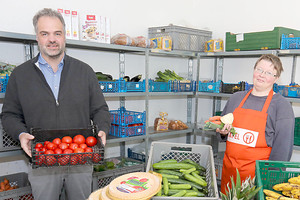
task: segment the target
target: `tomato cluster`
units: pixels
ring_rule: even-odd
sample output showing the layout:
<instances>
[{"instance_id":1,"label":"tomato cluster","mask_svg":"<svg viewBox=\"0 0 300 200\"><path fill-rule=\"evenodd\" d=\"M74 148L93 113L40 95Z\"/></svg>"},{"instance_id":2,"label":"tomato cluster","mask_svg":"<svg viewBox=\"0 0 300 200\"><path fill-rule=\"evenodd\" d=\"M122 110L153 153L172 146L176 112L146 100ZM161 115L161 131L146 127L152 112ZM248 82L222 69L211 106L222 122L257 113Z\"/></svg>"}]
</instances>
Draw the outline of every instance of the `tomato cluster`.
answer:
<instances>
[{"instance_id":1,"label":"tomato cluster","mask_svg":"<svg viewBox=\"0 0 300 200\"><path fill-rule=\"evenodd\" d=\"M48 166L52 166L56 164L62 165L66 165L71 164L69 165L85 164L88 159L92 159L94 163L98 163L101 159L100 154L93 153L93 149L91 148L97 144L97 139L92 136L86 138L82 135L79 134L73 137L73 138L69 136L65 136L61 139L57 138L51 141L46 141L42 144L43 143L36 143L34 147L37 155L36 158L37 162L35 163L40 166L44 164Z\"/></svg>"}]
</instances>

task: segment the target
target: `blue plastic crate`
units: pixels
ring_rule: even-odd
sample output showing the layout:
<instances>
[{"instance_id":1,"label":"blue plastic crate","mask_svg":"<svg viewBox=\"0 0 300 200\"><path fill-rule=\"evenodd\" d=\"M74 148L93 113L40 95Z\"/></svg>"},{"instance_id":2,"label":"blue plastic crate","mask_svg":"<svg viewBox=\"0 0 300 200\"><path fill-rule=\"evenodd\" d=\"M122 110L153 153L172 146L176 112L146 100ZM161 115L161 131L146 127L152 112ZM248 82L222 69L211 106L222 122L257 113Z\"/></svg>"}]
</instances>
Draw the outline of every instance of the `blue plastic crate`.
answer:
<instances>
[{"instance_id":1,"label":"blue plastic crate","mask_svg":"<svg viewBox=\"0 0 300 200\"><path fill-rule=\"evenodd\" d=\"M289 86L284 85L280 85L274 84L274 91L281 94L283 96L288 97L292 97L299 98L300 96L300 87L295 84L296 83L293 83L289 84Z\"/></svg>"},{"instance_id":2,"label":"blue plastic crate","mask_svg":"<svg viewBox=\"0 0 300 200\"><path fill-rule=\"evenodd\" d=\"M193 81L188 82L176 81L172 81L171 84L171 92L190 92L195 91L195 82Z\"/></svg>"},{"instance_id":3,"label":"blue plastic crate","mask_svg":"<svg viewBox=\"0 0 300 200\"><path fill-rule=\"evenodd\" d=\"M9 77L8 75L4 76L0 76L0 93L5 93L6 91L6 89Z\"/></svg>"},{"instance_id":4,"label":"blue plastic crate","mask_svg":"<svg viewBox=\"0 0 300 200\"><path fill-rule=\"evenodd\" d=\"M115 136L118 137L123 137L121 138L128 137L137 136L141 135L145 135L146 133L146 131L145 124L133 124L126 126L122 126L114 124L111 124L111 127L109 135Z\"/></svg>"},{"instance_id":5,"label":"blue plastic crate","mask_svg":"<svg viewBox=\"0 0 300 200\"><path fill-rule=\"evenodd\" d=\"M245 89L246 91L252 89L253 88L253 84L250 84L246 82L245 85Z\"/></svg>"},{"instance_id":6,"label":"blue plastic crate","mask_svg":"<svg viewBox=\"0 0 300 200\"><path fill-rule=\"evenodd\" d=\"M216 93L220 93L221 89L221 81L213 82L215 81L205 82L199 81L198 90L200 92L207 92Z\"/></svg>"},{"instance_id":7,"label":"blue plastic crate","mask_svg":"<svg viewBox=\"0 0 300 200\"><path fill-rule=\"evenodd\" d=\"M120 81L118 80L114 81L99 81L99 85L103 93L115 93L119 92L120 85Z\"/></svg>"},{"instance_id":8,"label":"blue plastic crate","mask_svg":"<svg viewBox=\"0 0 300 200\"><path fill-rule=\"evenodd\" d=\"M288 35L284 35L283 33L281 40L281 49L300 49L300 37L288 37Z\"/></svg>"},{"instance_id":9,"label":"blue plastic crate","mask_svg":"<svg viewBox=\"0 0 300 200\"><path fill-rule=\"evenodd\" d=\"M125 80L125 83L126 87L125 92L145 92L145 80L137 82L126 82Z\"/></svg>"},{"instance_id":10,"label":"blue plastic crate","mask_svg":"<svg viewBox=\"0 0 300 200\"><path fill-rule=\"evenodd\" d=\"M113 124L125 126L127 125L134 124L145 123L146 119L146 113L145 111L143 112L129 111L127 110L123 107L119 108L121 109L116 110L112 110L110 111L111 119L111 123Z\"/></svg>"},{"instance_id":11,"label":"blue plastic crate","mask_svg":"<svg viewBox=\"0 0 300 200\"><path fill-rule=\"evenodd\" d=\"M165 82L156 82L152 80L149 80L149 92L170 92L171 90L171 81Z\"/></svg>"}]
</instances>

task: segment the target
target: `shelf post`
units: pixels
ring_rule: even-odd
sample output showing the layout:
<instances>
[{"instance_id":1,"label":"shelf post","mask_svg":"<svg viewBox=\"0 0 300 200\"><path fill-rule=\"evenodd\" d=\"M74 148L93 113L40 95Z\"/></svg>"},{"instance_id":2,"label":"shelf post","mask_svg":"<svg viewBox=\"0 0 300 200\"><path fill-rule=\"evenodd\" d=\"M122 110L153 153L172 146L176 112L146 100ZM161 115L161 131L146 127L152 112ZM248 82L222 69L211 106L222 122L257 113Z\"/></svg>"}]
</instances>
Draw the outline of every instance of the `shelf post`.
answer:
<instances>
[{"instance_id":1,"label":"shelf post","mask_svg":"<svg viewBox=\"0 0 300 200\"><path fill-rule=\"evenodd\" d=\"M119 78L123 78L125 75L125 54L124 52L120 52L119 55ZM125 97L121 97L119 98L120 102L120 107L125 107Z\"/></svg>"}]
</instances>

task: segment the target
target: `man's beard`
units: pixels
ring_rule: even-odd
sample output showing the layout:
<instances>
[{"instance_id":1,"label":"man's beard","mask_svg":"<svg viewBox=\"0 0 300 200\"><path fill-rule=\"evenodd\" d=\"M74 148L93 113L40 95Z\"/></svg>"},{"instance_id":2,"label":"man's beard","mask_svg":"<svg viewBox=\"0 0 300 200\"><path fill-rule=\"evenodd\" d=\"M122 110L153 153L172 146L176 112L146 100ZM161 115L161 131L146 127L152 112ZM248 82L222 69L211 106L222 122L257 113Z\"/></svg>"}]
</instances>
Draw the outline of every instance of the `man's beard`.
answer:
<instances>
[{"instance_id":1,"label":"man's beard","mask_svg":"<svg viewBox=\"0 0 300 200\"><path fill-rule=\"evenodd\" d=\"M63 54L65 50L65 46L64 46L56 51L51 51L46 48L42 46L38 45L38 48L40 52L41 52L48 57L52 59L54 59L58 58ZM55 53L56 52L58 53Z\"/></svg>"}]
</instances>

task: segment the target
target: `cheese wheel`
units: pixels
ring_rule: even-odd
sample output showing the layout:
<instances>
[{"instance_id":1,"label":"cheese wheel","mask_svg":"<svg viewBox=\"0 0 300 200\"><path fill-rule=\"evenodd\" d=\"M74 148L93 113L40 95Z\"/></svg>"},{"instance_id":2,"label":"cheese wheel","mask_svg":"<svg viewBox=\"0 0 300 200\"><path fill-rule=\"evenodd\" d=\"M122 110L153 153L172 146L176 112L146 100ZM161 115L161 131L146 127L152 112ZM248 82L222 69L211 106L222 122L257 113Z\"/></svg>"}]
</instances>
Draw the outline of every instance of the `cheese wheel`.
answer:
<instances>
[{"instance_id":1,"label":"cheese wheel","mask_svg":"<svg viewBox=\"0 0 300 200\"><path fill-rule=\"evenodd\" d=\"M101 189L103 188L99 189L91 193L88 199L89 200L101 200L100 196L102 192L103 189Z\"/></svg>"},{"instance_id":2,"label":"cheese wheel","mask_svg":"<svg viewBox=\"0 0 300 200\"><path fill-rule=\"evenodd\" d=\"M149 199L156 194L160 190L161 186L161 182L159 177L153 174L146 172L134 172L136 173L131 173L120 176L116 178L108 185L108 189L106 192L107 196L113 200L145 200Z\"/></svg>"},{"instance_id":3,"label":"cheese wheel","mask_svg":"<svg viewBox=\"0 0 300 200\"><path fill-rule=\"evenodd\" d=\"M110 200L112 199L108 197L107 194L108 186L104 187L102 191L100 196L100 200Z\"/></svg>"}]
</instances>

